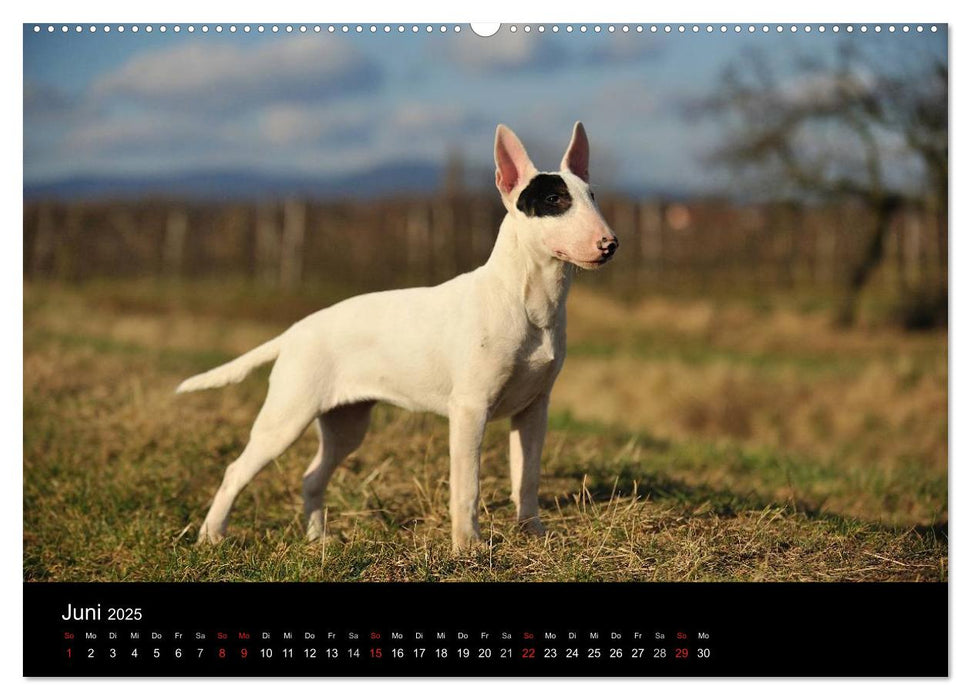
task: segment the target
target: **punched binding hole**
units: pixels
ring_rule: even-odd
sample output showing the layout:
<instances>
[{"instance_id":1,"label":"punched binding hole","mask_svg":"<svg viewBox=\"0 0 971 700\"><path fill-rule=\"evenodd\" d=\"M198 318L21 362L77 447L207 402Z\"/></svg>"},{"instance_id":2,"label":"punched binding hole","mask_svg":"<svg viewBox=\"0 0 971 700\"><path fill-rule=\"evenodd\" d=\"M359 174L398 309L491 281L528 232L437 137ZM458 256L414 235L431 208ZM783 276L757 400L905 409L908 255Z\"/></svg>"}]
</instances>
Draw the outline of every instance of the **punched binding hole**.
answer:
<instances>
[{"instance_id":1,"label":"punched binding hole","mask_svg":"<svg viewBox=\"0 0 971 700\"><path fill-rule=\"evenodd\" d=\"M484 38L492 36L498 32L501 26L501 23L471 23L471 29L476 35Z\"/></svg>"}]
</instances>

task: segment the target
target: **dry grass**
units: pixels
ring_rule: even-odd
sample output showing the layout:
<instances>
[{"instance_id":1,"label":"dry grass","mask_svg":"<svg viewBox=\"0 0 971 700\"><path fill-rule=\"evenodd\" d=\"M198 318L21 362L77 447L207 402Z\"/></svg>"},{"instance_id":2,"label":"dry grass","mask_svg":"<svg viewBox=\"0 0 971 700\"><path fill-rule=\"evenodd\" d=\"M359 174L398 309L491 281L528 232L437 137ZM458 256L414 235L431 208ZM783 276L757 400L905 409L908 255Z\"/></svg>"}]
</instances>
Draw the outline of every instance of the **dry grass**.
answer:
<instances>
[{"instance_id":1,"label":"dry grass","mask_svg":"<svg viewBox=\"0 0 971 700\"><path fill-rule=\"evenodd\" d=\"M709 303L647 302L629 311L580 294L571 310L570 380L557 385L557 401L583 419L625 424L669 439L727 438L745 445L767 447L892 470L897 463L918 461L929 466L943 467L947 460L947 363L945 334L906 334L886 328L837 330L828 322L828 314L762 313L739 307L718 308Z\"/></svg>"},{"instance_id":2,"label":"dry grass","mask_svg":"<svg viewBox=\"0 0 971 700\"><path fill-rule=\"evenodd\" d=\"M309 434L262 473L237 502L227 543L215 549L190 544L226 464L240 451L265 389L265 371L236 387L179 398L171 393L179 380L253 346L307 311L311 300L248 297L221 288L155 289L118 284L82 289L28 287L25 291L24 575L32 580L947 580L946 335L908 335L881 329L835 331L819 316L690 302L649 301L628 308L577 289L571 299L570 355L555 394L541 490L543 516L551 533L543 540L528 540L515 529L508 492L505 425L491 426L484 451L482 528L487 542L466 558L448 554L447 426L438 418L380 408L367 442L336 475L328 492L328 533L325 543L306 544L300 519L300 475L316 446Z\"/></svg>"}]
</instances>

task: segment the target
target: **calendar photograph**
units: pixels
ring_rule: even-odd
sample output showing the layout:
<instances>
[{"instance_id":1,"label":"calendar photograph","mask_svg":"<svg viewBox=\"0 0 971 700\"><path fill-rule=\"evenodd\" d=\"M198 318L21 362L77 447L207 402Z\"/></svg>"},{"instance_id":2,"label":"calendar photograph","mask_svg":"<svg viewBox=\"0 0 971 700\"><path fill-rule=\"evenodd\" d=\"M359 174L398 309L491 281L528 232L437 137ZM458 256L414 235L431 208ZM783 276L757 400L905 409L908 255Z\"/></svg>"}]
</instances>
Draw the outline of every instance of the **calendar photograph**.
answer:
<instances>
[{"instance_id":1,"label":"calendar photograph","mask_svg":"<svg viewBox=\"0 0 971 700\"><path fill-rule=\"evenodd\" d=\"M948 29L946 24L793 25L503 24L486 36L467 25L221 24L26 24L23 28L23 577L25 584L101 582L580 584L614 584L948 582Z\"/></svg>"}]
</instances>

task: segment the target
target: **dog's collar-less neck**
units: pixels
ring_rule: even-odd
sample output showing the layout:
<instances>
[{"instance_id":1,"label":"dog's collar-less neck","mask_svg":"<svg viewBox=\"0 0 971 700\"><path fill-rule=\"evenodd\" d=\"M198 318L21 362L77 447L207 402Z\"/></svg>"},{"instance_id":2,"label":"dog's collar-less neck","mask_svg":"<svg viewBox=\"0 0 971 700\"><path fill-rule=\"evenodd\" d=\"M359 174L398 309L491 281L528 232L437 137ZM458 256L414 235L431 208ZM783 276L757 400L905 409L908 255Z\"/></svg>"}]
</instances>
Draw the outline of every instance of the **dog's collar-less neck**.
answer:
<instances>
[{"instance_id":1,"label":"dog's collar-less neck","mask_svg":"<svg viewBox=\"0 0 971 700\"><path fill-rule=\"evenodd\" d=\"M490 272L499 276L505 288L520 301L530 322L540 328L551 328L555 326L567 296L572 278L572 265L552 257L546 258L532 254L520 236L513 218L508 214L502 222L494 249L486 265Z\"/></svg>"}]
</instances>

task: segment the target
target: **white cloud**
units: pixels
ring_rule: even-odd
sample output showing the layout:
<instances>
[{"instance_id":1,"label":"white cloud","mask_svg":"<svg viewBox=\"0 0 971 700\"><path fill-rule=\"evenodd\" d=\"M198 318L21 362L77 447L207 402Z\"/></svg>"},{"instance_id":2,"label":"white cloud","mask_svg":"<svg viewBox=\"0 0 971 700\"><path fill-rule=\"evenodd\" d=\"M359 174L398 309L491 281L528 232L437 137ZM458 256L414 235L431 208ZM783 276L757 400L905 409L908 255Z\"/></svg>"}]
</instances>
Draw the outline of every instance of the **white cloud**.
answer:
<instances>
[{"instance_id":1,"label":"white cloud","mask_svg":"<svg viewBox=\"0 0 971 700\"><path fill-rule=\"evenodd\" d=\"M453 103L438 103L411 101L406 101L397 104L388 117L389 127L405 134L419 133L433 135L440 135L456 130L462 130L478 122L469 109Z\"/></svg>"},{"instance_id":2,"label":"white cloud","mask_svg":"<svg viewBox=\"0 0 971 700\"><path fill-rule=\"evenodd\" d=\"M594 37L595 43L588 52L579 54L582 59L591 64L602 63L627 63L660 58L662 51L662 43L665 38L630 33L626 34L617 33Z\"/></svg>"},{"instance_id":3,"label":"white cloud","mask_svg":"<svg viewBox=\"0 0 971 700\"><path fill-rule=\"evenodd\" d=\"M448 38L445 52L448 58L461 67L477 72L493 72L505 70L520 70L531 67L543 67L551 64L560 53L557 46L550 41L524 33L501 32L497 35L487 38L464 34Z\"/></svg>"},{"instance_id":4,"label":"white cloud","mask_svg":"<svg viewBox=\"0 0 971 700\"><path fill-rule=\"evenodd\" d=\"M488 38L474 36L448 37L445 54L457 66L476 73L520 72L534 70L563 70L604 65L629 65L657 59L662 55L662 38L630 34L614 34L599 36L569 37L564 35L515 33L505 31ZM567 48L569 41L576 42Z\"/></svg>"},{"instance_id":5,"label":"white cloud","mask_svg":"<svg viewBox=\"0 0 971 700\"><path fill-rule=\"evenodd\" d=\"M260 137L271 143L280 145L329 142L346 146L369 142L398 141L411 142L428 138L441 142L445 139L456 138L485 122L468 108L454 103L406 100L387 106L373 100L353 100L330 105L276 104L259 111L257 119Z\"/></svg>"},{"instance_id":6,"label":"white cloud","mask_svg":"<svg viewBox=\"0 0 971 700\"><path fill-rule=\"evenodd\" d=\"M97 80L92 91L94 99L116 98L155 105L166 104L205 109L236 109L273 100L308 101L324 99L335 93L359 90L374 86L381 77L376 65L348 42L332 36L308 36L275 41L260 47L185 43L172 48L138 54L121 67Z\"/></svg>"},{"instance_id":7,"label":"white cloud","mask_svg":"<svg viewBox=\"0 0 971 700\"><path fill-rule=\"evenodd\" d=\"M657 93L653 90L649 79L641 77L628 77L623 79L607 82L600 88L596 97L597 102L611 106L611 110L601 110L602 114L617 123L629 123L633 120L656 117L661 107Z\"/></svg>"},{"instance_id":8,"label":"white cloud","mask_svg":"<svg viewBox=\"0 0 971 700\"><path fill-rule=\"evenodd\" d=\"M468 108L450 103L409 100L388 105L375 98L356 98L327 104L274 103L261 108L216 119L202 119L196 114L157 109L126 111L87 120L66 131L60 151L77 172L111 170L136 172L148 165L150 170L175 171L203 168L237 167L266 171L296 170L309 173L330 174L360 170L401 160L440 161L451 147L461 146L479 128L489 146L491 129Z\"/></svg>"},{"instance_id":9,"label":"white cloud","mask_svg":"<svg viewBox=\"0 0 971 700\"><path fill-rule=\"evenodd\" d=\"M376 117L374 105L362 101L344 102L325 105L314 104L276 103L257 112L258 138L265 139L268 143L281 146L302 143L317 143L327 140L364 140L372 128Z\"/></svg>"}]
</instances>

